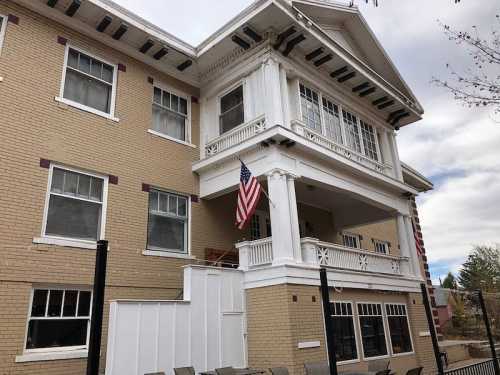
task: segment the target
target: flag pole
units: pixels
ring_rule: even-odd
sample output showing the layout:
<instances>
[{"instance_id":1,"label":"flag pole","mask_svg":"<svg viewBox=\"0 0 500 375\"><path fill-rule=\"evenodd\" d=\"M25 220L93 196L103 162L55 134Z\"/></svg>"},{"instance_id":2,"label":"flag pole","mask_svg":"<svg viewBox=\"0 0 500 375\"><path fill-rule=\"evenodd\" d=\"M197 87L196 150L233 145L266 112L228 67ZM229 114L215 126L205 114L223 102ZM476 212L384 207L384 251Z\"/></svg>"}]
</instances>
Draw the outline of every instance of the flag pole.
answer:
<instances>
[{"instance_id":1,"label":"flag pole","mask_svg":"<svg viewBox=\"0 0 500 375\"><path fill-rule=\"evenodd\" d=\"M264 194L273 207L276 207L272 200L270 198L268 194L262 186L261 185L261 189ZM244 163L238 155L237 158L243 165Z\"/></svg>"}]
</instances>

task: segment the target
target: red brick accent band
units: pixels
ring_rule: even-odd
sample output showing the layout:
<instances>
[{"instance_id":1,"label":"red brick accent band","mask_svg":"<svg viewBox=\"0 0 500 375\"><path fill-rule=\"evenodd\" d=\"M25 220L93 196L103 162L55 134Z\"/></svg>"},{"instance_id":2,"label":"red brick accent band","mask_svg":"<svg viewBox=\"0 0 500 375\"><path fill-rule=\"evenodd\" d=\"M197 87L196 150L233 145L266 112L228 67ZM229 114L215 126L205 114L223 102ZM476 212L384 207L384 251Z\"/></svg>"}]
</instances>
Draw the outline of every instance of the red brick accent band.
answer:
<instances>
[{"instance_id":1,"label":"red brick accent band","mask_svg":"<svg viewBox=\"0 0 500 375\"><path fill-rule=\"evenodd\" d=\"M8 22L12 23L16 25L20 24L19 23L19 17L16 16L12 14L9 14L8 17Z\"/></svg>"}]
</instances>

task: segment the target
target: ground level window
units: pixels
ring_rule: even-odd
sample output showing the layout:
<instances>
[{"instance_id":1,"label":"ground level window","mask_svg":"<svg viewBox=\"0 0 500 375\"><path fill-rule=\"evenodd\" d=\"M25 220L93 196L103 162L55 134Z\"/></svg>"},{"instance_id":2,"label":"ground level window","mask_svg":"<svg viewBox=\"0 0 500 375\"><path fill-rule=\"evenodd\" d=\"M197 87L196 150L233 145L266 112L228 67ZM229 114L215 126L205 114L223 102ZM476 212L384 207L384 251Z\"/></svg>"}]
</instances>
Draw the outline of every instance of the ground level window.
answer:
<instances>
[{"instance_id":1,"label":"ground level window","mask_svg":"<svg viewBox=\"0 0 500 375\"><path fill-rule=\"evenodd\" d=\"M88 343L88 334L90 318L91 298L91 292L86 290L68 289L37 288L33 290L26 342L26 349L30 350L39 349L75 347L80 347L85 348Z\"/></svg>"},{"instance_id":2,"label":"ground level window","mask_svg":"<svg viewBox=\"0 0 500 375\"><path fill-rule=\"evenodd\" d=\"M345 361L357 359L357 352L356 339L354 327L353 311L352 304L347 302L331 302L332 319L335 333L334 337L335 343L337 361Z\"/></svg>"},{"instance_id":3,"label":"ground level window","mask_svg":"<svg viewBox=\"0 0 500 375\"><path fill-rule=\"evenodd\" d=\"M149 194L149 210L148 233L148 239L147 246L148 250L154 250L187 253L188 204L187 197L171 193L156 190L152 190Z\"/></svg>"},{"instance_id":4,"label":"ground level window","mask_svg":"<svg viewBox=\"0 0 500 375\"><path fill-rule=\"evenodd\" d=\"M358 303L358 315L362 339L364 358L383 356L388 354L387 350L382 311L382 305L374 303Z\"/></svg>"},{"instance_id":5,"label":"ground level window","mask_svg":"<svg viewBox=\"0 0 500 375\"><path fill-rule=\"evenodd\" d=\"M391 340L393 354L407 353L413 351L408 321L406 306L402 304L386 304L386 310Z\"/></svg>"}]
</instances>

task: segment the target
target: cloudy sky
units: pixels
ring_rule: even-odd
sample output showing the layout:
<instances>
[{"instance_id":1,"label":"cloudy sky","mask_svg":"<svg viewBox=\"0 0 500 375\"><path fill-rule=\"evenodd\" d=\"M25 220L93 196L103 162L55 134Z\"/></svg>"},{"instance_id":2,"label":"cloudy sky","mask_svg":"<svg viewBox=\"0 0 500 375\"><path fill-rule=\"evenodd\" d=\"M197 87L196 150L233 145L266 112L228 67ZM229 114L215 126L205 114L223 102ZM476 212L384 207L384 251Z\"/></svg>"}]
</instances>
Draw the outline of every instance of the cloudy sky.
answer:
<instances>
[{"instance_id":1,"label":"cloudy sky","mask_svg":"<svg viewBox=\"0 0 500 375\"><path fill-rule=\"evenodd\" d=\"M432 76L447 78L446 63L451 63L456 70L464 69L471 64L466 50L457 47L444 36L436 20L461 29L471 30L474 25L485 35L495 27L500 28L495 16L500 13L500 0L462 0L458 5L452 0L380 0L377 8L360 0L358 5L377 36L424 107L426 112L423 120L400 131L398 137L401 158L429 177L435 185L434 191L422 195L419 199L419 205L424 237L434 280L450 271L456 272L474 244L500 244L500 118L492 115L491 111L464 108L453 100L449 93L430 84ZM115 0L120 4L191 44L196 45L252 2L252 0L184 0L180 2L165 0Z\"/></svg>"}]
</instances>

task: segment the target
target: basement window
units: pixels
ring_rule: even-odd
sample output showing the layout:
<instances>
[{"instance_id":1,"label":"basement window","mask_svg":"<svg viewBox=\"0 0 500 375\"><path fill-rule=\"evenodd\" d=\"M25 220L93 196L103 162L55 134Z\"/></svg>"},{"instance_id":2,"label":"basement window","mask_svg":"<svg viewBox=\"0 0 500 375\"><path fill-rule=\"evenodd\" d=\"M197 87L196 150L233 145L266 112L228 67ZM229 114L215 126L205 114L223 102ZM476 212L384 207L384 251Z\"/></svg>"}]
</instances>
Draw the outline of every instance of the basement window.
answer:
<instances>
[{"instance_id":1,"label":"basement window","mask_svg":"<svg viewBox=\"0 0 500 375\"><path fill-rule=\"evenodd\" d=\"M86 349L88 345L91 304L91 292L87 290L71 289L45 288L37 288L33 290L31 300L27 334L25 347L27 351L33 352L59 348L70 349Z\"/></svg>"},{"instance_id":2,"label":"basement window","mask_svg":"<svg viewBox=\"0 0 500 375\"><path fill-rule=\"evenodd\" d=\"M412 347L412 343L409 326L406 305L402 304L385 304L386 310L392 349L392 353L396 355L397 354L408 353L413 351Z\"/></svg>"},{"instance_id":3,"label":"basement window","mask_svg":"<svg viewBox=\"0 0 500 375\"><path fill-rule=\"evenodd\" d=\"M332 319L335 333L334 337L336 352L336 357L338 362L354 360L358 357L357 353L356 336L354 326L353 308L351 302L331 302Z\"/></svg>"}]
</instances>

